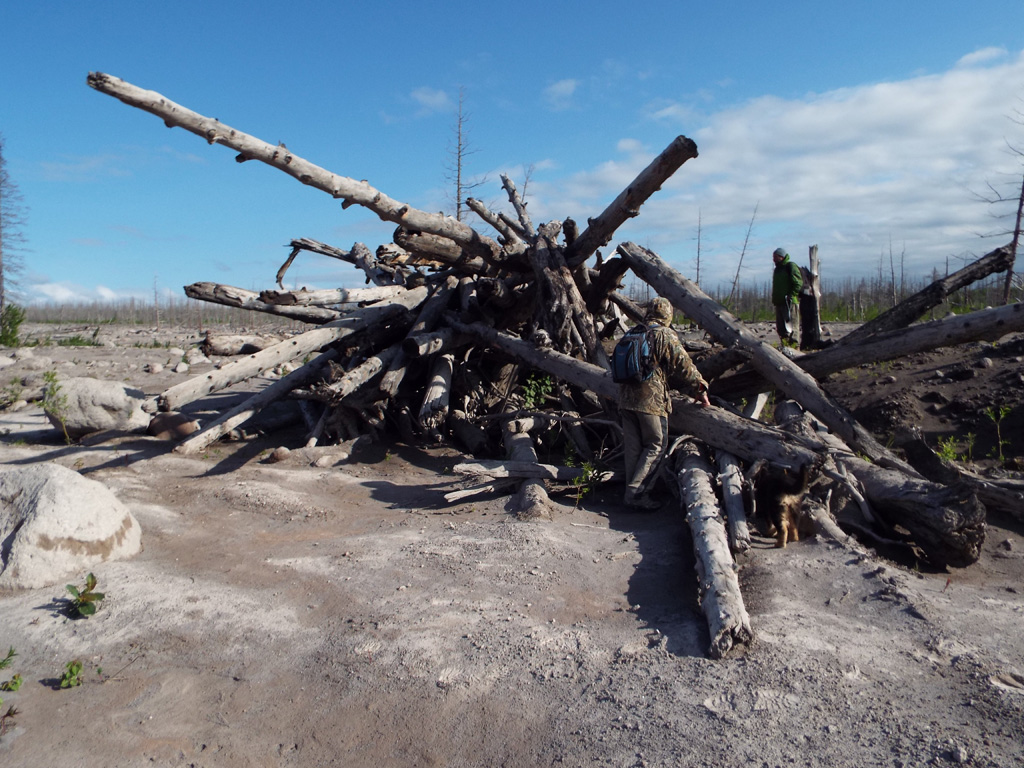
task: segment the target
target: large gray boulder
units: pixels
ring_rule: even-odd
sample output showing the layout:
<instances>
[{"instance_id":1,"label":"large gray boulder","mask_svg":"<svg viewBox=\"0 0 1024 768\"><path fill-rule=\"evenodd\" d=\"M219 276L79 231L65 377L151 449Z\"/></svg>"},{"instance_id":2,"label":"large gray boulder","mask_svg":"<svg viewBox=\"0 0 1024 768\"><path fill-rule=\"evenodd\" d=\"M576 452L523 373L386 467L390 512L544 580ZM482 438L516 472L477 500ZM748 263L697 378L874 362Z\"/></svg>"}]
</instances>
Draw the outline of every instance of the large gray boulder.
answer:
<instances>
[{"instance_id":1,"label":"large gray boulder","mask_svg":"<svg viewBox=\"0 0 1024 768\"><path fill-rule=\"evenodd\" d=\"M141 530L134 516L105 486L60 465L50 463L11 468L0 468L0 588L36 588L77 581L99 563L130 558L141 550Z\"/></svg>"},{"instance_id":2,"label":"large gray boulder","mask_svg":"<svg viewBox=\"0 0 1024 768\"><path fill-rule=\"evenodd\" d=\"M47 415L52 424L59 429L64 429L70 438L78 438L90 433L107 430L144 431L148 426L150 417L141 409L146 395L140 390L131 388L120 382L81 377L77 378L59 379L57 392L49 398L50 404Z\"/></svg>"}]
</instances>

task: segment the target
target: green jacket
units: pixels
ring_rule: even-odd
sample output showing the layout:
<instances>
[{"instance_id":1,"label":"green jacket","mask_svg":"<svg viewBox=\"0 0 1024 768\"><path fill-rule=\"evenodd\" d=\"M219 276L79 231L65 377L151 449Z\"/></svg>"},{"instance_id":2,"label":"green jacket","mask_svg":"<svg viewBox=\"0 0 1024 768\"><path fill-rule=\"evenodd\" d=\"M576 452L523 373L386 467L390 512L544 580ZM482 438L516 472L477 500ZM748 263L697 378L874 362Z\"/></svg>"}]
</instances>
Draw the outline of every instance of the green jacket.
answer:
<instances>
[{"instance_id":1,"label":"green jacket","mask_svg":"<svg viewBox=\"0 0 1024 768\"><path fill-rule=\"evenodd\" d=\"M773 305L781 305L787 302L798 303L800 291L803 285L803 279L799 266L792 262L787 254L775 268L773 273L772 300Z\"/></svg>"}]
</instances>

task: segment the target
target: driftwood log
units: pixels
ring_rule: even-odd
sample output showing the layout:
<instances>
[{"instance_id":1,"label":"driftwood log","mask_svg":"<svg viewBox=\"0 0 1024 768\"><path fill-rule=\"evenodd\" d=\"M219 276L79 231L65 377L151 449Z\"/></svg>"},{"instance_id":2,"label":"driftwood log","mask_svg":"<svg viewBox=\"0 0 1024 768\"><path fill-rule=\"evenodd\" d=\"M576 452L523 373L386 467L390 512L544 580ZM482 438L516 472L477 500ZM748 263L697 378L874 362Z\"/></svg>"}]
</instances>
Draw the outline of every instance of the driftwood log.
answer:
<instances>
[{"instance_id":1,"label":"driftwood log","mask_svg":"<svg viewBox=\"0 0 1024 768\"><path fill-rule=\"evenodd\" d=\"M742 597L728 541L725 524L721 518L712 480L712 467L693 443L684 443L676 452L678 482L688 525L691 531L697 566L700 603L710 630L709 656L720 659L736 647L749 645L753 638L750 622Z\"/></svg>"}]
</instances>

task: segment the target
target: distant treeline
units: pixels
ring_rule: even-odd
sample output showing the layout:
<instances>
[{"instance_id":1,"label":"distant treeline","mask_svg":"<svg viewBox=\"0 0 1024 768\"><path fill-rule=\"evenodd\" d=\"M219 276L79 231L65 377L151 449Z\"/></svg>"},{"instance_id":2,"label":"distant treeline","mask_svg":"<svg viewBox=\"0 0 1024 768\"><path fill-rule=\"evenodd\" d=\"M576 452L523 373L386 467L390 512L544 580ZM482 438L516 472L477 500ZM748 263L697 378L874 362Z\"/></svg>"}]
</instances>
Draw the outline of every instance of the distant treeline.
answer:
<instances>
[{"instance_id":1,"label":"distant treeline","mask_svg":"<svg viewBox=\"0 0 1024 768\"><path fill-rule=\"evenodd\" d=\"M931 280L899 281L895 284L890 280L844 278L835 280L821 279L820 317L823 322L864 322L872 319L905 299L926 288L943 276L936 274ZM771 303L771 281L765 281L755 285L737 285L735 290L729 285L720 285L713 289L703 288L707 294L723 305L734 315L747 322L761 322L774 321L774 309ZM951 313L960 314L1001 305L1005 282L1005 274L996 274L952 295L944 302L933 309L925 319L939 319ZM649 286L636 280L629 288L627 294L636 301L645 301L653 295ZM1010 301L1020 300L1022 295L1021 282L1015 279Z\"/></svg>"},{"instance_id":2,"label":"distant treeline","mask_svg":"<svg viewBox=\"0 0 1024 768\"><path fill-rule=\"evenodd\" d=\"M295 330L308 328L308 324L278 316L184 298L169 297L165 300L149 302L138 299L68 303L34 304L25 306L26 322L62 325L116 325L179 328L202 331L209 327L223 327L276 330ZM851 279L823 280L820 313L823 322L864 322L891 308L894 304L924 289L941 276L935 275L932 279L894 283L890 280ZM770 280L754 285L721 285L706 292L746 322L771 321L775 315L770 301L771 289ZM929 318L940 318L951 312L959 314L1001 304L1005 275L994 275L957 293L931 312ZM627 288L627 295L636 301L646 301L653 295L649 286L634 280ZM1011 294L1011 301L1020 300L1022 291L1018 280Z\"/></svg>"}]
</instances>

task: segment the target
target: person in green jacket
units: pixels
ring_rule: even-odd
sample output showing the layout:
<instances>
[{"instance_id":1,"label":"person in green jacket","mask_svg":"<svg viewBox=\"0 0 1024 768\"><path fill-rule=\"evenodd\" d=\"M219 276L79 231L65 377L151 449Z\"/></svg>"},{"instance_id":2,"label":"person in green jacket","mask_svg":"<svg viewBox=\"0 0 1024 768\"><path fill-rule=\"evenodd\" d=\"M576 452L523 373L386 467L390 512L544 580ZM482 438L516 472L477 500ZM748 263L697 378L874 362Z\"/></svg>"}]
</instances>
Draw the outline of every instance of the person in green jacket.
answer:
<instances>
[{"instance_id":1,"label":"person in green jacket","mask_svg":"<svg viewBox=\"0 0 1024 768\"><path fill-rule=\"evenodd\" d=\"M799 293L803 285L803 279L799 266L792 262L783 248L776 248L773 254L774 268L772 288L772 302L775 307L777 332L783 344L797 345L796 327L797 307L799 300Z\"/></svg>"}]
</instances>

